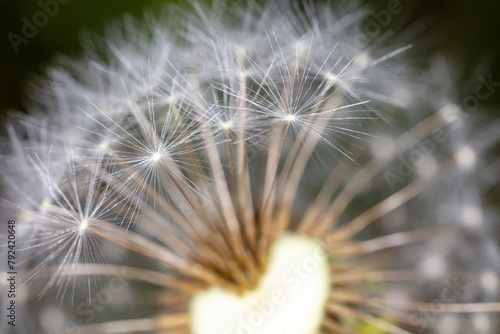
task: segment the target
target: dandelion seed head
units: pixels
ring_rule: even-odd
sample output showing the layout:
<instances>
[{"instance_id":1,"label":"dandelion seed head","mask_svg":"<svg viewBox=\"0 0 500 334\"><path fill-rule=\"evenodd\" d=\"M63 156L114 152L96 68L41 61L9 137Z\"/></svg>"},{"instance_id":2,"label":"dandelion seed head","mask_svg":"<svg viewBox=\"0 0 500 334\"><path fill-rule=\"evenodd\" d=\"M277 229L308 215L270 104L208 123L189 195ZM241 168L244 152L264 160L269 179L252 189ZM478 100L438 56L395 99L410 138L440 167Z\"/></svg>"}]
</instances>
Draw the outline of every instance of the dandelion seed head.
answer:
<instances>
[{"instance_id":1,"label":"dandelion seed head","mask_svg":"<svg viewBox=\"0 0 500 334\"><path fill-rule=\"evenodd\" d=\"M376 39L359 44L358 35L371 11L351 1L339 4L307 2L298 7L287 1L247 2L238 7L219 1L211 5L192 4L189 10L167 6L164 12L149 12L141 21L128 16L108 29L102 38L87 37L80 59L58 61L35 86L33 115L20 115L7 126L9 141L1 142L2 191L6 188L6 212L19 222L23 303L34 310L34 328L23 332L55 332L53 326L79 315L73 306L83 301L93 307L109 291L119 291L105 307L110 310L91 323L76 326L78 330L107 333L111 331L168 332L173 328L194 334L235 333L239 327L258 333L402 332L415 333L421 329L406 316L420 315L422 308L429 311L428 331L449 334L462 331L493 333L498 324L493 315L500 307L494 298L498 292L499 250L490 230L494 218L488 197L497 182L497 146L500 141L499 122L473 112L464 117L451 62L440 55L429 59L429 64L409 56L419 52L403 41ZM466 277L459 300L449 303L442 301L443 279ZM142 319L121 319L118 309L125 304L131 314L152 310ZM60 302L61 314L52 313L52 298Z\"/></svg>"}]
</instances>

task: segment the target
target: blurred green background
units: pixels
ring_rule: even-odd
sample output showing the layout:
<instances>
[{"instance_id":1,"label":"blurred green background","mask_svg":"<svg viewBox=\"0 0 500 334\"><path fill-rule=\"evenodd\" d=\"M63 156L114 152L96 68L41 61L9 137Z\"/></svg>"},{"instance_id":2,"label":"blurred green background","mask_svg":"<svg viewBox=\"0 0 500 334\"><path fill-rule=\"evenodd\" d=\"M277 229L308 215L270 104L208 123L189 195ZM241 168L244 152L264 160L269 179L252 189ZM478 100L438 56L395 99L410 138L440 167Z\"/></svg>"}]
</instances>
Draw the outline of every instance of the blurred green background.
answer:
<instances>
[{"instance_id":1,"label":"blurred green background","mask_svg":"<svg viewBox=\"0 0 500 334\"><path fill-rule=\"evenodd\" d=\"M159 8L164 0L60 0L59 10L57 14L49 18L47 24L39 29L38 33L25 44L20 44L18 53L15 52L7 35L12 32L22 36L23 16L33 21L33 16L42 9L39 0L0 0L0 116L10 109L23 110L23 102L26 98L23 93L23 89L34 73L41 73L44 66L48 65L55 54L78 54L80 47L78 33L88 30L101 33L106 23L120 18L125 12L140 16L143 9L147 7ZM436 0L432 1L399 0L405 11L397 17L399 21L414 22L423 17L430 18L433 24L423 33L439 37L428 41L432 49L449 50L464 60L469 67L477 66L478 61L488 60L494 81L500 81L500 25L498 24L500 16L500 1L486 0ZM392 0L364 1L376 11L386 8ZM484 103L499 106L500 91ZM245 0L236 0L237 4ZM51 0L40 0L44 3Z\"/></svg>"}]
</instances>

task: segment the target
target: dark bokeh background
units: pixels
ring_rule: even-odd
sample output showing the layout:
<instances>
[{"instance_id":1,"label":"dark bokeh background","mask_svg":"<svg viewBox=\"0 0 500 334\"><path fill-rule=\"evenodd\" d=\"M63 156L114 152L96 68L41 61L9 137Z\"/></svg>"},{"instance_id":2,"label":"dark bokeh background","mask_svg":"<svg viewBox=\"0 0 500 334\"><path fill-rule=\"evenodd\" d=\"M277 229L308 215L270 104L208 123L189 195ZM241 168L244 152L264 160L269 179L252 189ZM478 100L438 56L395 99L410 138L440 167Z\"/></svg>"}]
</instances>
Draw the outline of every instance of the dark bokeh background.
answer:
<instances>
[{"instance_id":1,"label":"dark bokeh background","mask_svg":"<svg viewBox=\"0 0 500 334\"><path fill-rule=\"evenodd\" d=\"M125 13L131 13L140 17L143 8L148 7L159 8L163 0L58 0L67 3L59 5L59 12L47 22L28 43L19 45L19 53L15 53L7 37L9 31L21 35L22 18L25 17L32 21L33 15L42 9L38 0L0 0L0 119L8 109L24 110L23 102L26 98L23 93L23 88L34 73L41 73L43 66L49 64L52 57L58 53L77 55L80 48L78 34L86 30L101 32L106 23L117 19ZM429 41L429 48L435 50L447 50L462 59L470 67L477 66L478 62L488 61L494 81L500 81L500 26L498 22L500 15L500 1L486 0L436 0L430 1L400 0L401 5L406 9L395 21L415 22L423 17L430 18L432 23L424 33L438 37ZM375 10L386 9L391 0L365 0ZM485 102L491 106L500 105L500 91ZM244 0L234 0L239 4ZM51 0L40 0L46 2Z\"/></svg>"}]
</instances>

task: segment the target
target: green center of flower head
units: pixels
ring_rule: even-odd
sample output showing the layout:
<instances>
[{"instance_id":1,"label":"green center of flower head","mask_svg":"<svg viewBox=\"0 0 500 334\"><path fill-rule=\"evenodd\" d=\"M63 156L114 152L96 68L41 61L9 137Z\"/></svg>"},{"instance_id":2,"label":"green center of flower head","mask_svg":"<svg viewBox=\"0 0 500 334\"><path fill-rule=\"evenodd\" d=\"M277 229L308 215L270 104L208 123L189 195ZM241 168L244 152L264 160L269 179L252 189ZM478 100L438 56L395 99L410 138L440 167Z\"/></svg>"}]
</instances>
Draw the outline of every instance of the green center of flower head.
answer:
<instances>
[{"instance_id":1,"label":"green center of flower head","mask_svg":"<svg viewBox=\"0 0 500 334\"><path fill-rule=\"evenodd\" d=\"M326 303L330 289L329 278L329 264L327 254L318 242L311 238L289 234L285 234L276 241L270 250L269 261L266 272L262 277L257 288L240 296L217 287L213 287L196 295L191 302L191 326L193 334L313 334L317 333L324 316Z\"/></svg>"}]
</instances>

